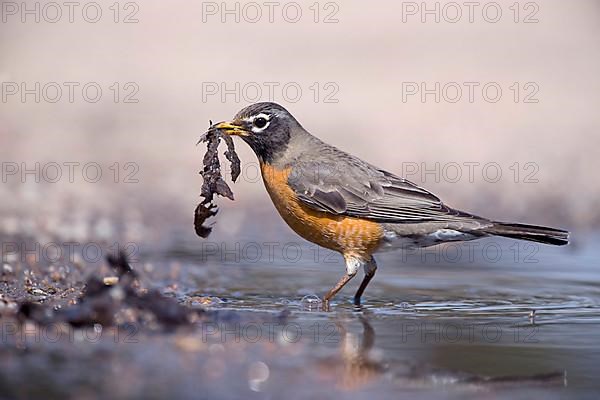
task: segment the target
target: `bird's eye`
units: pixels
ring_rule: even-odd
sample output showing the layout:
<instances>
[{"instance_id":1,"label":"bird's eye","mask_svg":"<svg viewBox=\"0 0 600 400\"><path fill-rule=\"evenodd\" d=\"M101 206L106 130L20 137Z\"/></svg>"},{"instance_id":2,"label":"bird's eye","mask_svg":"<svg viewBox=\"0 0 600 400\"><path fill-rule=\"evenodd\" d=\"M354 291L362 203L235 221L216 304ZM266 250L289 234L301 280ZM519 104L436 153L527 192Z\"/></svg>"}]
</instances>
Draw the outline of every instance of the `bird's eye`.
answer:
<instances>
[{"instance_id":1,"label":"bird's eye","mask_svg":"<svg viewBox=\"0 0 600 400\"><path fill-rule=\"evenodd\" d=\"M263 117L258 117L253 121L253 125L260 129L264 128L267 124L267 119Z\"/></svg>"}]
</instances>

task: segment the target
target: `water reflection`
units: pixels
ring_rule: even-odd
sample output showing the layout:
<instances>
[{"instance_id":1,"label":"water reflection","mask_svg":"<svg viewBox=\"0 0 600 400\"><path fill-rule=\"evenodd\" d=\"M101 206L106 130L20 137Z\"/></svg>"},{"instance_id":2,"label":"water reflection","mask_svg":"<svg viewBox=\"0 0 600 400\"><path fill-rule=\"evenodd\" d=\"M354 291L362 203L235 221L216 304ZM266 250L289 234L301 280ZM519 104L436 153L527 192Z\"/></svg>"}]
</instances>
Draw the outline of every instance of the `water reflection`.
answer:
<instances>
[{"instance_id":1,"label":"water reflection","mask_svg":"<svg viewBox=\"0 0 600 400\"><path fill-rule=\"evenodd\" d=\"M335 322L340 337L339 352L338 356L326 360L321 363L320 368L325 376L329 376L337 388L345 390L354 390L375 382L386 372L386 367L381 353L374 348L376 335L373 327L365 316L359 316L358 319L362 326L362 332L358 333L350 330L347 323L340 320Z\"/></svg>"},{"instance_id":2,"label":"water reflection","mask_svg":"<svg viewBox=\"0 0 600 400\"><path fill-rule=\"evenodd\" d=\"M376 331L370 320L369 313L357 316L361 329L353 329L353 320L336 320L340 340L337 349L337 354L319 362L319 373L324 380L332 383L337 388L344 391L355 391L376 386L381 383L404 389L426 389L451 388L470 391L491 391L507 388L530 388L550 386L558 387L567 386L567 375L566 370L555 371L544 373L520 374L491 376L469 373L464 371L444 369L423 361L419 356L406 360L396 360L393 355L376 346Z\"/></svg>"}]
</instances>

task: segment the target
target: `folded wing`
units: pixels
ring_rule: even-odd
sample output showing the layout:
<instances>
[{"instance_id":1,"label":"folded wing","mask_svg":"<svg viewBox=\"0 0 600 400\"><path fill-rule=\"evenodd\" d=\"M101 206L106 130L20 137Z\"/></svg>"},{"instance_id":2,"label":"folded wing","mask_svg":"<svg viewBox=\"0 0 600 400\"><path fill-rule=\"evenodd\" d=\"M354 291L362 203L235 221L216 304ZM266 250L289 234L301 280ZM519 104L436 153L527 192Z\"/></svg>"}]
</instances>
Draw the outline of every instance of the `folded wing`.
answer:
<instances>
[{"instance_id":1,"label":"folded wing","mask_svg":"<svg viewBox=\"0 0 600 400\"><path fill-rule=\"evenodd\" d=\"M443 204L436 196L422 188L404 179L377 168L358 159L349 156L338 158L334 161L298 161L289 175L288 182L300 200L307 206L319 211L339 215L362 218L382 223L448 222L473 216L450 208Z\"/></svg>"}]
</instances>

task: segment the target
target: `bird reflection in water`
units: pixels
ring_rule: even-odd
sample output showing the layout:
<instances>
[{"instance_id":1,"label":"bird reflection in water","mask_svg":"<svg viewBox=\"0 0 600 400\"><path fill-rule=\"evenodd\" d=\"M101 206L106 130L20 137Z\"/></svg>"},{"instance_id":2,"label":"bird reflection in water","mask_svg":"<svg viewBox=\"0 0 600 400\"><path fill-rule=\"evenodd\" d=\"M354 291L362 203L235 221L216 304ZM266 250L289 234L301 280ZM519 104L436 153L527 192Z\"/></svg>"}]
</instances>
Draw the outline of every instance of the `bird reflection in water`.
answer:
<instances>
[{"instance_id":1,"label":"bird reflection in water","mask_svg":"<svg viewBox=\"0 0 600 400\"><path fill-rule=\"evenodd\" d=\"M378 349L375 345L376 334L375 330L365 315L360 315L358 319L362 326L362 334L350 330L347 322L339 320L335 322L340 336L338 355L326 358L318 363L318 371L321 379L331 382L340 390L353 391L385 381L390 384L398 386L405 389L445 387L453 387L469 391L490 391L506 388L543 386L548 385L567 386L567 371L556 371L548 373L528 375L506 375L492 377L457 371L448 371L422 364L413 364L405 362L395 362L386 359L382 350Z\"/></svg>"},{"instance_id":2,"label":"bird reflection in water","mask_svg":"<svg viewBox=\"0 0 600 400\"><path fill-rule=\"evenodd\" d=\"M380 352L374 347L376 334L374 329L365 316L361 315L358 318L362 325L362 335L349 330L347 324L339 320L335 322L340 336L339 357L334 357L324 360L319 364L321 376L328 380L333 380L338 388L344 390L355 390L367 385L373 383L382 378L386 371L387 367Z\"/></svg>"}]
</instances>

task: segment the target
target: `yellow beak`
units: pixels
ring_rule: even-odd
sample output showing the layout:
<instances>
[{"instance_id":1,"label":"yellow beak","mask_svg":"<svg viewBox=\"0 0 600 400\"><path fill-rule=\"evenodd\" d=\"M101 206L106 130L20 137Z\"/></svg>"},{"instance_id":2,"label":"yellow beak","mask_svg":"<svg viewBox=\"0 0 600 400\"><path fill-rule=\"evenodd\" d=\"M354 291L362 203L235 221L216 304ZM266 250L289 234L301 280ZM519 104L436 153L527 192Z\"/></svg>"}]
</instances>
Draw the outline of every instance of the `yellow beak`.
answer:
<instances>
[{"instance_id":1,"label":"yellow beak","mask_svg":"<svg viewBox=\"0 0 600 400\"><path fill-rule=\"evenodd\" d=\"M241 127L230 122L221 122L214 125L214 129L218 129L229 135L246 136L250 135L249 134L249 133Z\"/></svg>"}]
</instances>

